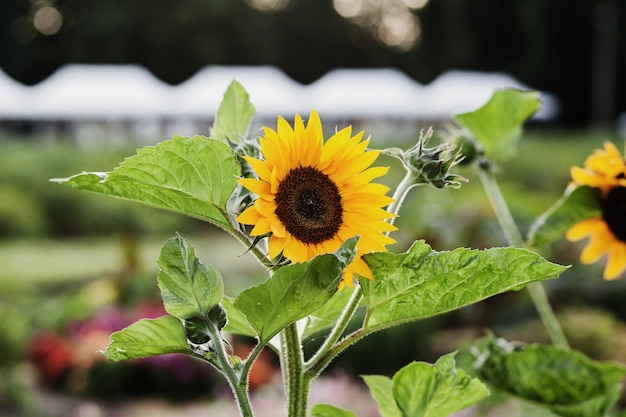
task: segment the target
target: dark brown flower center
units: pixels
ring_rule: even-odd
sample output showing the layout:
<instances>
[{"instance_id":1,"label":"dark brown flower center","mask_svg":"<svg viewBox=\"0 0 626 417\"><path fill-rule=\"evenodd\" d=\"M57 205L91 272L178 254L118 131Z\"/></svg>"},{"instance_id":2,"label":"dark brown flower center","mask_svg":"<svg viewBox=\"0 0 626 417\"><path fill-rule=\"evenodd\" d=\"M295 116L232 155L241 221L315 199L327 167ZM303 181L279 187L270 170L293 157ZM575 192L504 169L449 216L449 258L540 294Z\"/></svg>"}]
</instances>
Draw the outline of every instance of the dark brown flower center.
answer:
<instances>
[{"instance_id":1,"label":"dark brown flower center","mask_svg":"<svg viewBox=\"0 0 626 417\"><path fill-rule=\"evenodd\" d=\"M343 220L342 212L343 208L340 194L337 186L327 175L312 167L299 167L291 171L280 184L276 196L276 214L289 233L304 243L315 244L323 242L331 238L338 232Z\"/></svg>"},{"instance_id":2,"label":"dark brown flower center","mask_svg":"<svg viewBox=\"0 0 626 417\"><path fill-rule=\"evenodd\" d=\"M625 243L626 243L626 187L617 187L611 189L603 200L602 203L602 208L603 218L610 230L616 238Z\"/></svg>"}]
</instances>

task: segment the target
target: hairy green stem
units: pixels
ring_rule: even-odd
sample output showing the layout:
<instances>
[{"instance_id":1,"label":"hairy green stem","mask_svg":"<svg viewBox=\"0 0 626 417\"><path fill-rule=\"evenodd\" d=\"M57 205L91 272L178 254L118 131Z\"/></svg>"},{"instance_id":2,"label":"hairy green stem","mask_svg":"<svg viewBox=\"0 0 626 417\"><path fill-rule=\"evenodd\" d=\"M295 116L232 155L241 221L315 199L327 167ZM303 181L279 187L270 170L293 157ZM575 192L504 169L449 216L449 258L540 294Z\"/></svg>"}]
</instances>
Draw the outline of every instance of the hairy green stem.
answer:
<instances>
[{"instance_id":1,"label":"hairy green stem","mask_svg":"<svg viewBox=\"0 0 626 417\"><path fill-rule=\"evenodd\" d=\"M525 247L525 243L513 218L492 171L488 166L475 165L479 177L494 211L497 219L508 243L513 246L521 248ZM539 282L535 282L528 285L527 288L544 326L553 344L564 347L569 347L568 342L550 304L544 286Z\"/></svg>"},{"instance_id":2,"label":"hairy green stem","mask_svg":"<svg viewBox=\"0 0 626 417\"><path fill-rule=\"evenodd\" d=\"M220 331L211 323L208 327L211 339L213 343L215 358L215 364L224 375L228 382L232 390L240 411L242 417L255 417L251 406L248 389L248 381L247 374L241 374L244 376L240 377L233 367L229 356L226 352Z\"/></svg>"},{"instance_id":3,"label":"hairy green stem","mask_svg":"<svg viewBox=\"0 0 626 417\"><path fill-rule=\"evenodd\" d=\"M235 226L232 230L228 230L228 232L243 244L247 249L247 251L251 252L259 262L266 270L270 270L272 267L271 262L268 258L254 243L252 239L246 234Z\"/></svg>"},{"instance_id":4,"label":"hairy green stem","mask_svg":"<svg viewBox=\"0 0 626 417\"><path fill-rule=\"evenodd\" d=\"M296 325L297 324L293 323L284 328L281 334L282 339L281 360L281 367L283 371L283 378L285 385L287 397L287 413L288 417L306 417L307 413L310 379L305 380L304 375L302 349Z\"/></svg>"},{"instance_id":5,"label":"hairy green stem","mask_svg":"<svg viewBox=\"0 0 626 417\"><path fill-rule=\"evenodd\" d=\"M344 332L357 309L362 299L362 292L360 286L356 286L351 296L334 326L326 338L321 346L313 356L304 364L307 369L317 369L319 368L318 364L334 346ZM320 371L324 368L318 370Z\"/></svg>"},{"instance_id":6,"label":"hairy green stem","mask_svg":"<svg viewBox=\"0 0 626 417\"><path fill-rule=\"evenodd\" d=\"M326 368L331 361L344 350L353 344L362 339L370 333L363 328L359 328L342 339L336 344L313 364L309 368L307 372L307 377L313 378Z\"/></svg>"},{"instance_id":7,"label":"hairy green stem","mask_svg":"<svg viewBox=\"0 0 626 417\"><path fill-rule=\"evenodd\" d=\"M387 211L397 216L402 205L411 188L415 186L415 182L416 178L413 172L408 169L406 175L398 185L392 197L394 201L388 205ZM389 221L389 223L393 224L395 220L395 217L392 217Z\"/></svg>"}]
</instances>

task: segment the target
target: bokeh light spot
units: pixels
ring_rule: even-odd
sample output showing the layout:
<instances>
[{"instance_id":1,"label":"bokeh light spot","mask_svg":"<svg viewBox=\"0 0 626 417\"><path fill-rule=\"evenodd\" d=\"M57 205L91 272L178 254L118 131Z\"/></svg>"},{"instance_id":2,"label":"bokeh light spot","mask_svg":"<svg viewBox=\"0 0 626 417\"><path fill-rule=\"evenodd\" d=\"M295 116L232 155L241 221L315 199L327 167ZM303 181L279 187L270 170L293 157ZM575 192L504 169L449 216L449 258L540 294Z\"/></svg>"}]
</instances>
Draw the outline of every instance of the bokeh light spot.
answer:
<instances>
[{"instance_id":1,"label":"bokeh light spot","mask_svg":"<svg viewBox=\"0 0 626 417\"><path fill-rule=\"evenodd\" d=\"M61 13L55 8L51 6L44 6L37 10L33 17L33 24L36 30L45 35L54 35L59 31L63 23L63 19Z\"/></svg>"}]
</instances>

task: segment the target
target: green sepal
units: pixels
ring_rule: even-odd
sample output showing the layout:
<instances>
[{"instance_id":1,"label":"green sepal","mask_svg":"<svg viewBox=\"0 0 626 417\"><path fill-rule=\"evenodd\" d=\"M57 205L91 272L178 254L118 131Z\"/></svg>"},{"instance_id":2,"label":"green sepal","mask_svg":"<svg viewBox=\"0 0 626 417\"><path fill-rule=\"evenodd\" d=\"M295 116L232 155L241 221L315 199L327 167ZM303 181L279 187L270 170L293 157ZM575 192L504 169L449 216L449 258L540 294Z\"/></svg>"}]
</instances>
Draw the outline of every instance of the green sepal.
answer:
<instances>
[{"instance_id":1,"label":"green sepal","mask_svg":"<svg viewBox=\"0 0 626 417\"><path fill-rule=\"evenodd\" d=\"M527 241L530 246L541 247L563 237L568 229L581 221L589 218L601 216L601 194L598 188L586 186L569 186L565 191L563 196L549 209L535 220L529 230Z\"/></svg>"},{"instance_id":2,"label":"green sepal","mask_svg":"<svg viewBox=\"0 0 626 417\"><path fill-rule=\"evenodd\" d=\"M455 115L454 117L457 122L471 132L481 145L485 155L489 158L495 160L505 160L515 155L517 148L517 144L522 132L522 125L539 107L541 103L538 97L538 92L530 91L522 91L511 89L497 90L488 102L476 111Z\"/></svg>"},{"instance_id":3,"label":"green sepal","mask_svg":"<svg viewBox=\"0 0 626 417\"><path fill-rule=\"evenodd\" d=\"M154 146L149 146L138 150L136 155L128 158L111 172L86 172L66 178L57 178L50 181L68 185L72 187L139 202L147 205L180 213L206 221L227 230L233 230L230 217L226 209L226 204L236 185L241 169L231 148L222 142L201 136L185 137L175 135L172 140L162 142Z\"/></svg>"},{"instance_id":4,"label":"green sepal","mask_svg":"<svg viewBox=\"0 0 626 417\"><path fill-rule=\"evenodd\" d=\"M468 376L462 369L458 369L454 359L455 353L450 353L439 358L436 363L432 365L424 362L412 362L398 371L392 379L382 376L363 376L379 406L380 412L383 417L445 417L455 412L471 406L489 395L489 390L479 379Z\"/></svg>"},{"instance_id":5,"label":"green sepal","mask_svg":"<svg viewBox=\"0 0 626 417\"><path fill-rule=\"evenodd\" d=\"M497 389L548 408L554 413L564 417L594 417L607 415L619 397L622 381L626 374L626 367L620 364L594 361L579 352L555 346L532 344L509 343L501 339L489 338L476 342L471 351L476 358L475 366L481 379Z\"/></svg>"},{"instance_id":6,"label":"green sepal","mask_svg":"<svg viewBox=\"0 0 626 417\"><path fill-rule=\"evenodd\" d=\"M309 261L285 266L278 269L273 276L261 284L243 291L235 300L234 307L246 315L248 321L257 334L261 343L265 343L287 326L305 317L324 305L337 291L338 286L342 279L344 269L355 258L357 237L346 240L336 252L318 256Z\"/></svg>"},{"instance_id":7,"label":"green sepal","mask_svg":"<svg viewBox=\"0 0 626 417\"><path fill-rule=\"evenodd\" d=\"M134 323L122 330L114 333L110 336L111 342L103 353L108 360L115 361L147 357L171 353L180 353L191 354L185 333L185 330L180 320L170 315L166 315L156 319L142 319Z\"/></svg>"},{"instance_id":8,"label":"green sepal","mask_svg":"<svg viewBox=\"0 0 626 417\"><path fill-rule=\"evenodd\" d=\"M406 322L418 320L457 309L480 301L497 294L512 290L518 290L532 282L558 277L567 267L549 262L534 252L524 249L510 247L489 249L480 251L463 248L459 248L452 251L436 252L423 241L416 241L407 253L399 254L383 252L364 255L363 258L370 267L374 276L373 280L359 278L364 294L367 310L364 326L367 331L371 332Z\"/></svg>"}]
</instances>

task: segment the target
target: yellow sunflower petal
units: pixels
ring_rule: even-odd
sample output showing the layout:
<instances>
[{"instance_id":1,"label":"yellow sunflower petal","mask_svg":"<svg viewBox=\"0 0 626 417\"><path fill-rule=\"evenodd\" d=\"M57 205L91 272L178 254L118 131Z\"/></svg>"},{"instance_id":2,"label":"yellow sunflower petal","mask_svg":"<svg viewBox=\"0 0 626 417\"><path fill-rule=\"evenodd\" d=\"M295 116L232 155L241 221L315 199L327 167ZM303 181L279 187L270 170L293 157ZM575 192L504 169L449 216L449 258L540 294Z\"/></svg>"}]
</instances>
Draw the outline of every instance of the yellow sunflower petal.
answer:
<instances>
[{"instance_id":1,"label":"yellow sunflower petal","mask_svg":"<svg viewBox=\"0 0 626 417\"><path fill-rule=\"evenodd\" d=\"M337 164L336 169L329 167L329 176L338 184L342 183L351 177L371 166L378 157L381 151L368 151L358 156L345 161L343 167Z\"/></svg>"},{"instance_id":2,"label":"yellow sunflower petal","mask_svg":"<svg viewBox=\"0 0 626 417\"><path fill-rule=\"evenodd\" d=\"M288 236L280 237L274 235L270 237L268 246L269 254L270 258L273 259L277 257L284 249L288 241Z\"/></svg>"},{"instance_id":3,"label":"yellow sunflower petal","mask_svg":"<svg viewBox=\"0 0 626 417\"><path fill-rule=\"evenodd\" d=\"M240 223L250 225L256 224L256 223L262 216L258 211L255 206L251 206L244 211L238 215L237 220Z\"/></svg>"},{"instance_id":4,"label":"yellow sunflower petal","mask_svg":"<svg viewBox=\"0 0 626 417\"><path fill-rule=\"evenodd\" d=\"M268 200L274 200L274 195L271 191L270 185L266 182L251 178L241 178L238 182L250 191L262 198Z\"/></svg>"},{"instance_id":5,"label":"yellow sunflower petal","mask_svg":"<svg viewBox=\"0 0 626 417\"><path fill-rule=\"evenodd\" d=\"M261 236L271 232L271 221L264 217L262 217L258 219L250 233L251 236Z\"/></svg>"},{"instance_id":6,"label":"yellow sunflower petal","mask_svg":"<svg viewBox=\"0 0 626 417\"><path fill-rule=\"evenodd\" d=\"M603 183L601 178L598 178L595 174L591 172L576 166L575 166L570 169L570 174L574 182L578 185L585 185L593 187L598 187Z\"/></svg>"},{"instance_id":7,"label":"yellow sunflower petal","mask_svg":"<svg viewBox=\"0 0 626 417\"><path fill-rule=\"evenodd\" d=\"M601 217L594 217L582 221L576 224L569 229L566 233L566 238L571 241L577 241L582 239L594 233L603 228L604 223Z\"/></svg>"},{"instance_id":8,"label":"yellow sunflower petal","mask_svg":"<svg viewBox=\"0 0 626 417\"><path fill-rule=\"evenodd\" d=\"M270 184L271 178L271 170L268 166L266 162L249 156L245 156L243 157L252 168L260 179Z\"/></svg>"},{"instance_id":9,"label":"yellow sunflower petal","mask_svg":"<svg viewBox=\"0 0 626 417\"><path fill-rule=\"evenodd\" d=\"M626 268L626 246L621 242L612 246L609 251L609 255L607 263L603 275L604 279L608 280L612 280L617 278L623 273Z\"/></svg>"},{"instance_id":10,"label":"yellow sunflower petal","mask_svg":"<svg viewBox=\"0 0 626 417\"><path fill-rule=\"evenodd\" d=\"M581 262L584 264L591 264L597 261L608 249L607 241L602 236L594 235L589 241L582 251L580 257Z\"/></svg>"},{"instance_id":11,"label":"yellow sunflower petal","mask_svg":"<svg viewBox=\"0 0 626 417\"><path fill-rule=\"evenodd\" d=\"M360 256L356 256L358 257L346 268L346 272L349 272L352 276L352 274L356 273L368 279L375 279L370 268ZM348 283L348 277L344 275L344 281L347 286L352 287L352 279L350 279Z\"/></svg>"},{"instance_id":12,"label":"yellow sunflower petal","mask_svg":"<svg viewBox=\"0 0 626 417\"><path fill-rule=\"evenodd\" d=\"M303 146L300 159L300 165L305 167L308 166L314 166L318 165L322 153L323 145L323 133L321 121L317 113L314 109L310 115L306 128L304 129L303 140L300 145Z\"/></svg>"},{"instance_id":13,"label":"yellow sunflower petal","mask_svg":"<svg viewBox=\"0 0 626 417\"><path fill-rule=\"evenodd\" d=\"M388 172L390 168L388 167L371 167L362 172L355 175L350 178L345 182L345 186L353 186L358 187L370 183L371 180L384 176Z\"/></svg>"},{"instance_id":14,"label":"yellow sunflower petal","mask_svg":"<svg viewBox=\"0 0 626 417\"><path fill-rule=\"evenodd\" d=\"M279 221L276 217L276 221L272 221L271 224L271 229L273 236L278 236L276 237L282 238L287 236L287 231L284 224Z\"/></svg>"}]
</instances>

